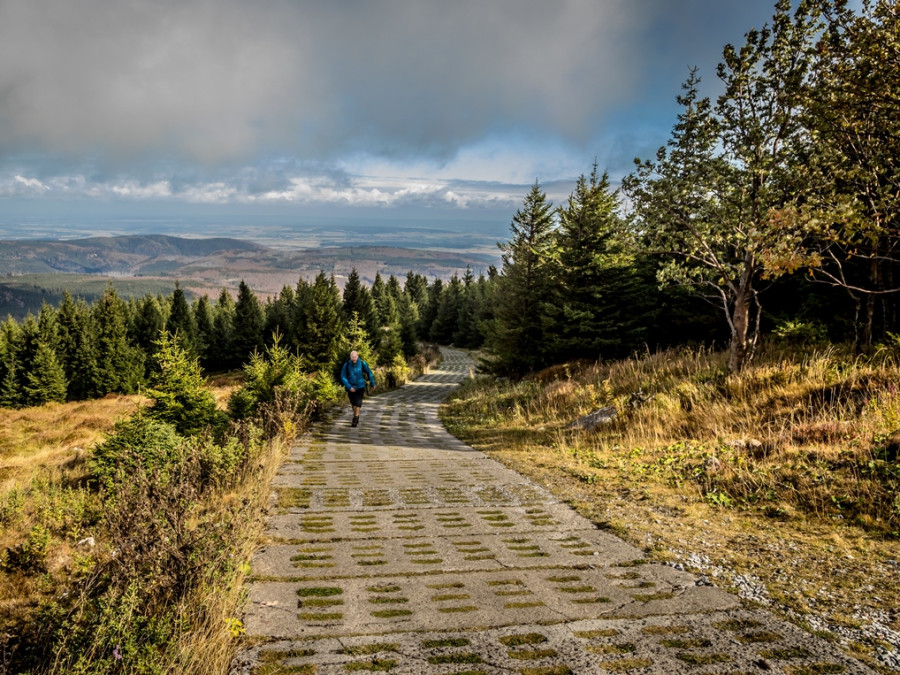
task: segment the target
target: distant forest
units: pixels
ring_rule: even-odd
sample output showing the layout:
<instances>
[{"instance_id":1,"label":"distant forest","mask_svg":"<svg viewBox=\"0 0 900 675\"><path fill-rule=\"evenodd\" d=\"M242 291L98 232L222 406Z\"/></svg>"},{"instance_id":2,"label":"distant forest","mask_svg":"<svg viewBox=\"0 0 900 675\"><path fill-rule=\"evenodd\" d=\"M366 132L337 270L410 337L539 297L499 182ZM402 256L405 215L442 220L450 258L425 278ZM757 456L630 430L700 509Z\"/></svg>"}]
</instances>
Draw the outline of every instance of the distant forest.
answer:
<instances>
[{"instance_id":1,"label":"distant forest","mask_svg":"<svg viewBox=\"0 0 900 675\"><path fill-rule=\"evenodd\" d=\"M617 191L597 166L579 178L565 204L553 206L537 180L512 219L509 241L500 244L503 265L485 275L429 279L411 271L402 282L392 275L365 287L354 269L341 293L332 277L322 273L312 282L301 281L262 304L243 281L236 301L224 289L215 302L204 296L189 304L182 290L125 301L111 287L92 306L69 297L20 323L10 318L0 328L0 405L16 406L134 391L147 380L162 329L174 334L208 372L237 368L278 336L314 370L333 368L351 346L362 346L373 361L386 364L415 355L420 340L484 349L484 367L513 376L572 359L613 360L640 350L687 344L716 344L728 347L730 370L741 370L765 334L800 346L846 340L863 352L881 343L897 344L900 259L900 17L893 2L871 2L856 13L841 0L805 0L794 10L788 0L779 0L771 24L748 33L742 47L726 46L717 73L723 92L715 102L700 95L700 75L692 70L678 99L681 108L669 140L652 159L640 159Z\"/></svg>"}]
</instances>

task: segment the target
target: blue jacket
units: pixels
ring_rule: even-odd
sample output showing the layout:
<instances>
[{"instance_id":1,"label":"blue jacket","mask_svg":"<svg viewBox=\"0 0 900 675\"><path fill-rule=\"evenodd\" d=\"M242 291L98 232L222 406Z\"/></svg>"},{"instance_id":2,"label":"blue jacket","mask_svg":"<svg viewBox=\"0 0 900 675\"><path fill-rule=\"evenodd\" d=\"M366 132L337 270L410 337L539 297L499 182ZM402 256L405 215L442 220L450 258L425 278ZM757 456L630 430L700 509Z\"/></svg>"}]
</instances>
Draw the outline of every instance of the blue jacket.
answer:
<instances>
[{"instance_id":1,"label":"blue jacket","mask_svg":"<svg viewBox=\"0 0 900 675\"><path fill-rule=\"evenodd\" d=\"M341 372L341 379L345 388L349 390L350 388L363 389L366 384L364 376L367 376L372 388L375 384L374 375L366 362L359 358L355 366L349 358L343 366Z\"/></svg>"}]
</instances>

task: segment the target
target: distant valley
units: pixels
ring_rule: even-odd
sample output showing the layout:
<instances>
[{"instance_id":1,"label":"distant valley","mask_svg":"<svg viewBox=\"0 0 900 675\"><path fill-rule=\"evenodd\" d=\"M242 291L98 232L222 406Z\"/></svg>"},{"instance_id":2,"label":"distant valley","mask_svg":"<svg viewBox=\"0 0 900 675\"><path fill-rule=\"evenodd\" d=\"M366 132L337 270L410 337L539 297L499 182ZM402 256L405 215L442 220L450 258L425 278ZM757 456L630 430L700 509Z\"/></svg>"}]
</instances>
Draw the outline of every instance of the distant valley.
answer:
<instances>
[{"instance_id":1,"label":"distant valley","mask_svg":"<svg viewBox=\"0 0 900 675\"><path fill-rule=\"evenodd\" d=\"M294 286L299 278L310 279L321 271L334 275L340 286L354 267L365 281L371 282L377 274L403 276L411 270L429 277L449 278L454 273L462 274L468 266L477 274L498 263L498 257L481 253L382 246L333 246L299 249L281 249L232 238L187 238L164 235L128 235L59 241L13 240L0 241L0 318L9 314L18 318L39 309L42 301L56 305L64 290L88 300L98 297L110 279L123 297L170 292L177 280L190 294L216 296L223 287L234 291L242 279L261 297L275 295L286 285Z\"/></svg>"}]
</instances>

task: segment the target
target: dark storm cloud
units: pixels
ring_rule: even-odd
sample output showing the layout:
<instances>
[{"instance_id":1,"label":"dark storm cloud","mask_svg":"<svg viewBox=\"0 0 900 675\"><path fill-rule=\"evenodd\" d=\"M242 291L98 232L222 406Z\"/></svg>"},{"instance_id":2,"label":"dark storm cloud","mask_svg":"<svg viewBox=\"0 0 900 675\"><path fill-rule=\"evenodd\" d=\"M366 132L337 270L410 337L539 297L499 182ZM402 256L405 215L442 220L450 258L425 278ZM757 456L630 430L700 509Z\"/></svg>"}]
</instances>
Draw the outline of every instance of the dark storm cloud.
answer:
<instances>
[{"instance_id":1,"label":"dark storm cloud","mask_svg":"<svg viewBox=\"0 0 900 675\"><path fill-rule=\"evenodd\" d=\"M663 90L675 74L680 80L688 67L770 14L770 3L757 0L495 0L431 2L420 0L338 1L241 0L0 0L0 156L36 151L64 157L100 158L115 163L167 158L208 165L278 155L325 159L355 152L398 157L451 157L460 147L500 133L551 136L573 144L589 143L608 114L643 100L652 107L678 93Z\"/></svg>"}]
</instances>

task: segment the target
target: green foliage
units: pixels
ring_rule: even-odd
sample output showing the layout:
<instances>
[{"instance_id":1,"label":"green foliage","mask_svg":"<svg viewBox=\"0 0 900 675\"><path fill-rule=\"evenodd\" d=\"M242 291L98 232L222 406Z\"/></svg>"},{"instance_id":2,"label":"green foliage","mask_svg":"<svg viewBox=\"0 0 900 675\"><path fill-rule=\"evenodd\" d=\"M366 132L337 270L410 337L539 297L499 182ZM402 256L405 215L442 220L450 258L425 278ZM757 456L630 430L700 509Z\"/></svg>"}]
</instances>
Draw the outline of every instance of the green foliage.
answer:
<instances>
[{"instance_id":1,"label":"green foliage","mask_svg":"<svg viewBox=\"0 0 900 675\"><path fill-rule=\"evenodd\" d=\"M68 383L67 398L71 400L82 400L95 394L99 376L96 349L91 322L91 311L83 300L76 302L66 291L57 315L58 333L58 342L57 353ZM159 329L163 325L160 318Z\"/></svg>"},{"instance_id":2,"label":"green foliage","mask_svg":"<svg viewBox=\"0 0 900 675\"><path fill-rule=\"evenodd\" d=\"M349 274L343 290L342 299L343 315L349 320L355 313L359 321L366 330L371 331L377 327L377 320L375 314L375 306L370 291L362 283L357 271L354 267Z\"/></svg>"},{"instance_id":3,"label":"green foliage","mask_svg":"<svg viewBox=\"0 0 900 675\"><path fill-rule=\"evenodd\" d=\"M293 401L302 409L312 400L312 385L303 370L300 357L281 345L281 336L276 335L273 339L273 344L265 349L264 353L254 352L249 362L245 366L246 382L231 395L228 405L229 412L233 419L246 419L258 413L264 404L274 404L279 393Z\"/></svg>"},{"instance_id":4,"label":"green foliage","mask_svg":"<svg viewBox=\"0 0 900 675\"><path fill-rule=\"evenodd\" d=\"M234 307L232 326L230 337L231 354L227 366L232 367L247 362L251 355L263 348L263 337L264 317L258 299L248 285L242 280L239 286L239 292L237 301Z\"/></svg>"},{"instance_id":5,"label":"green foliage","mask_svg":"<svg viewBox=\"0 0 900 675\"><path fill-rule=\"evenodd\" d=\"M176 338L182 349L194 356L198 356L197 339L197 326L183 290L177 282L169 304L169 313L166 323L165 330Z\"/></svg>"},{"instance_id":6,"label":"green foliage","mask_svg":"<svg viewBox=\"0 0 900 675\"><path fill-rule=\"evenodd\" d=\"M134 393L143 379L144 367L144 353L129 343L127 332L127 311L125 303L118 296L111 284L92 310L92 320L96 361L96 394L101 395L109 393Z\"/></svg>"},{"instance_id":7,"label":"green foliage","mask_svg":"<svg viewBox=\"0 0 900 675\"><path fill-rule=\"evenodd\" d=\"M51 401L60 402L66 400L67 384L64 371L57 359L56 354L47 343L40 341L30 369L26 376L26 383L24 387L24 397L27 405L42 405Z\"/></svg>"},{"instance_id":8,"label":"green foliage","mask_svg":"<svg viewBox=\"0 0 900 675\"><path fill-rule=\"evenodd\" d=\"M638 348L652 319L653 309L647 297L640 292L639 284L643 281L635 267L632 243L625 237L624 224L617 213L618 201L617 192L611 189L607 173L599 176L596 162L589 178L582 175L566 205L558 211L560 224L556 231L556 251L552 265L554 298L547 308L546 329L548 333L546 348L553 363L579 358L599 359L621 358Z\"/></svg>"},{"instance_id":9,"label":"green foliage","mask_svg":"<svg viewBox=\"0 0 900 675\"><path fill-rule=\"evenodd\" d=\"M215 399L200 371L198 360L192 357L174 336L164 330L156 343L157 347L156 358L158 365L158 373L154 375L151 388L145 393L154 403L145 413L151 418L172 425L179 434L187 436L199 433L207 427L216 426L220 421Z\"/></svg>"},{"instance_id":10,"label":"green foliage","mask_svg":"<svg viewBox=\"0 0 900 675\"><path fill-rule=\"evenodd\" d=\"M488 346L496 356L491 366L494 370L520 375L546 364L545 336L544 329L546 308L551 299L552 287L550 262L553 248L552 204L548 200L537 180L511 222L512 240L500 245L503 262L502 274L498 282L496 316L492 329L488 333Z\"/></svg>"},{"instance_id":11,"label":"green foliage","mask_svg":"<svg viewBox=\"0 0 900 675\"><path fill-rule=\"evenodd\" d=\"M92 474L103 485L110 489L115 485L129 482L139 472L150 474L158 474L158 480L165 482L172 469L183 453L183 439L178 434L174 426L154 419L145 413L140 412L132 417L119 421L115 424L113 433L102 443L95 448L90 463Z\"/></svg>"},{"instance_id":12,"label":"green foliage","mask_svg":"<svg viewBox=\"0 0 900 675\"><path fill-rule=\"evenodd\" d=\"M16 570L28 573L41 573L46 571L46 565L51 539L51 534L46 528L38 524L31 528L24 541L18 545L6 550L4 558L0 559L0 568L10 571Z\"/></svg>"},{"instance_id":13,"label":"green foliage","mask_svg":"<svg viewBox=\"0 0 900 675\"><path fill-rule=\"evenodd\" d=\"M248 448L237 437L229 436L219 441L208 435L190 437L188 441L186 452L195 454L199 462L200 470L200 481L202 485L216 487L228 485L234 478L236 471L248 456Z\"/></svg>"},{"instance_id":14,"label":"green foliage","mask_svg":"<svg viewBox=\"0 0 900 675\"><path fill-rule=\"evenodd\" d=\"M780 323L772 332L773 336L778 342L797 348L811 347L827 343L828 339L827 329L820 323L795 320L789 320Z\"/></svg>"},{"instance_id":15,"label":"green foliage","mask_svg":"<svg viewBox=\"0 0 900 675\"><path fill-rule=\"evenodd\" d=\"M328 277L323 273L319 273L311 287L309 302L305 318L305 323L300 333L300 343L308 370L313 371L322 367L329 369L338 359L337 349L344 330L340 296L333 277Z\"/></svg>"}]
</instances>

